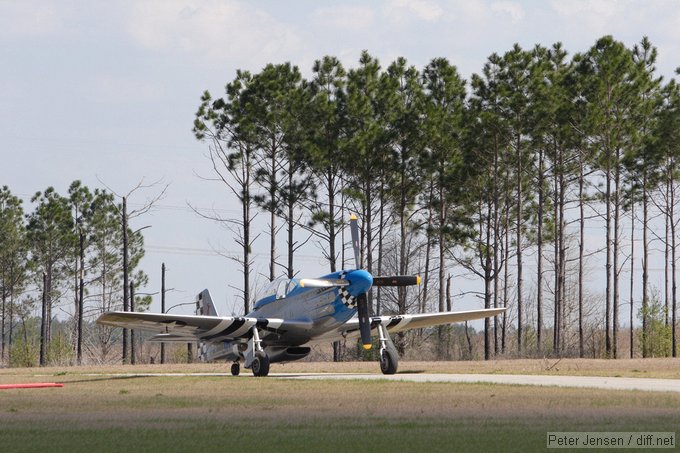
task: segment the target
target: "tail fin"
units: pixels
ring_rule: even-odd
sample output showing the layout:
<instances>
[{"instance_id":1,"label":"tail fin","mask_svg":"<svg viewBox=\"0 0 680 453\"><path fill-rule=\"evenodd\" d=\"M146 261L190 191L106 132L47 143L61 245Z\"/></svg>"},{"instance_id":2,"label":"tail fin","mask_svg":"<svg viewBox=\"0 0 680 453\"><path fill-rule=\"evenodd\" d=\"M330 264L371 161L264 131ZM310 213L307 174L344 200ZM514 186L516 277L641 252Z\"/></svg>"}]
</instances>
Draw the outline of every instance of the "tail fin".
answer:
<instances>
[{"instance_id":1,"label":"tail fin","mask_svg":"<svg viewBox=\"0 0 680 453\"><path fill-rule=\"evenodd\" d=\"M197 297L196 314L206 316L219 316L212 300L208 289L204 289Z\"/></svg>"}]
</instances>

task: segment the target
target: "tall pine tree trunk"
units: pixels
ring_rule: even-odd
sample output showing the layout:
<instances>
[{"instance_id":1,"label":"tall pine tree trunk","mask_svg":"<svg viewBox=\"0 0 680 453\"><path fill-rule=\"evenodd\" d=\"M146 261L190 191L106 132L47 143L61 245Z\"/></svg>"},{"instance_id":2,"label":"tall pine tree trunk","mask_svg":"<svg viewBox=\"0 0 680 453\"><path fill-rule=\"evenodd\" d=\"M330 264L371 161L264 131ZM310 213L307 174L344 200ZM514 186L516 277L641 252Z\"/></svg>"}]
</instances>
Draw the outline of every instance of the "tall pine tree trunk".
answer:
<instances>
[{"instance_id":1,"label":"tall pine tree trunk","mask_svg":"<svg viewBox=\"0 0 680 453\"><path fill-rule=\"evenodd\" d=\"M542 311L543 307L542 293L543 263L543 217L544 201L543 186L544 182L543 156L544 154L543 149L539 149L538 194L537 233L537 349L539 353L542 351L542 345L543 315Z\"/></svg>"},{"instance_id":2,"label":"tall pine tree trunk","mask_svg":"<svg viewBox=\"0 0 680 453\"><path fill-rule=\"evenodd\" d=\"M672 344L672 357L677 357L676 326L677 285L676 280L676 227L675 229L676 223L674 216L675 195L674 168L674 158L671 156L671 171L669 171L670 179L670 215L671 237L671 254L672 276L672 313L671 322Z\"/></svg>"},{"instance_id":3,"label":"tall pine tree trunk","mask_svg":"<svg viewBox=\"0 0 680 453\"><path fill-rule=\"evenodd\" d=\"M490 229L488 225L490 220L487 218L486 223L484 220L482 201L480 199L478 208L479 222L479 244L478 249L480 261L483 261L484 281L484 308L489 310L491 301L490 294L491 287L489 276L490 258L489 254L490 242ZM484 354L485 360L491 359L491 321L487 316L484 320ZM484 243L485 251L482 250L482 243ZM487 225L485 234L485 222Z\"/></svg>"},{"instance_id":4,"label":"tall pine tree trunk","mask_svg":"<svg viewBox=\"0 0 680 453\"><path fill-rule=\"evenodd\" d=\"M336 247L335 242L336 242L335 219L335 181L333 169L329 168L327 171L328 197L328 212L329 230L328 228L329 236L329 259L330 271L331 273L336 272Z\"/></svg>"},{"instance_id":5,"label":"tall pine tree trunk","mask_svg":"<svg viewBox=\"0 0 680 453\"><path fill-rule=\"evenodd\" d=\"M611 267L611 201L611 162L609 149L607 147L606 166L606 192L605 196L606 220L606 270L605 311L605 350L607 358L611 358L612 349L611 338Z\"/></svg>"},{"instance_id":6,"label":"tall pine tree trunk","mask_svg":"<svg viewBox=\"0 0 680 453\"><path fill-rule=\"evenodd\" d=\"M432 206L434 205L434 186L431 180L429 190L426 228L426 243L425 264L425 268L423 282L423 289L421 294L422 298L419 305L419 312L425 312L429 288L430 258L433 238L432 238L430 233L433 220ZM440 254L443 253L440 245Z\"/></svg>"},{"instance_id":7,"label":"tall pine tree trunk","mask_svg":"<svg viewBox=\"0 0 680 453\"><path fill-rule=\"evenodd\" d=\"M244 181L243 192L242 210L243 220L243 265L244 287L243 291L244 313L247 315L250 311L250 255L251 245L250 243L251 217L250 211L251 207L250 181L251 175L251 166L249 150L245 150L246 155L243 175L242 180Z\"/></svg>"},{"instance_id":8,"label":"tall pine tree trunk","mask_svg":"<svg viewBox=\"0 0 680 453\"><path fill-rule=\"evenodd\" d=\"M618 334L619 312L618 308L619 304L619 275L618 258L619 256L620 216L620 150L621 149L617 148L614 172L614 227L613 250L613 306L612 335L612 355L614 359L618 358Z\"/></svg>"},{"instance_id":9,"label":"tall pine tree trunk","mask_svg":"<svg viewBox=\"0 0 680 453\"><path fill-rule=\"evenodd\" d=\"M509 297L509 268L510 254L509 249L510 243L509 239L510 235L510 212L509 181L506 180L505 209L504 230L504 247L505 251L504 264L504 276L503 299L503 307L506 309L503 313L503 320L501 344L501 349L504 354L506 351L507 327L507 312Z\"/></svg>"},{"instance_id":10,"label":"tall pine tree trunk","mask_svg":"<svg viewBox=\"0 0 680 453\"><path fill-rule=\"evenodd\" d=\"M517 211L516 216L516 244L517 250L516 254L517 270L517 304L518 326L517 337L518 345L518 352L521 356L523 352L523 337L524 333L523 326L523 321L524 311L523 302L522 245L523 202L522 167L521 140L519 134L516 139L517 160L516 177L517 186L516 188L517 192L516 207Z\"/></svg>"},{"instance_id":11,"label":"tall pine tree trunk","mask_svg":"<svg viewBox=\"0 0 680 453\"><path fill-rule=\"evenodd\" d=\"M445 310L445 241L444 230L447 219L447 217L444 188L442 182L439 183L439 226L438 231L439 239L439 260L438 279L439 283L438 302L438 308L441 313ZM439 331L439 341L443 342L443 333L445 329L445 326L440 326ZM444 348L442 348L440 357L443 357Z\"/></svg>"},{"instance_id":12,"label":"tall pine tree trunk","mask_svg":"<svg viewBox=\"0 0 680 453\"><path fill-rule=\"evenodd\" d=\"M554 326L553 331L553 351L555 355L558 355L561 349L560 339L561 335L560 329L561 321L562 304L560 291L561 289L560 277L561 273L559 265L560 261L560 235L559 228L560 224L559 209L559 193L558 168L559 164L558 159L557 149L554 147L555 157L553 176L553 183L554 197L553 212L554 218L553 233L554 245L553 249L554 283L554 307L553 322Z\"/></svg>"},{"instance_id":13,"label":"tall pine tree trunk","mask_svg":"<svg viewBox=\"0 0 680 453\"><path fill-rule=\"evenodd\" d=\"M293 188L294 180L294 169L293 164L289 159L288 166L288 183L287 198L286 202L287 206L287 278L293 278L294 274L294 249L295 245L294 240L294 230L295 226L294 215L294 201L293 190L297 190Z\"/></svg>"},{"instance_id":14,"label":"tall pine tree trunk","mask_svg":"<svg viewBox=\"0 0 680 453\"><path fill-rule=\"evenodd\" d=\"M643 183L642 187L643 193L643 221L642 230L643 237L642 288L642 357L647 358L647 327L648 293L648 267L649 257L648 228L648 207L649 197L647 183L648 183L646 170L643 170Z\"/></svg>"},{"instance_id":15,"label":"tall pine tree trunk","mask_svg":"<svg viewBox=\"0 0 680 453\"><path fill-rule=\"evenodd\" d=\"M634 274L635 242L635 203L634 200L631 204L631 239L630 262L630 317L629 321L630 325L630 342L629 347L630 351L629 355L631 359L634 357L634 328L633 324L634 318L634 280L635 272ZM632 198L634 199L634 194Z\"/></svg>"},{"instance_id":16,"label":"tall pine tree trunk","mask_svg":"<svg viewBox=\"0 0 680 453\"><path fill-rule=\"evenodd\" d=\"M583 302L584 262L584 234L585 226L584 203L584 171L583 152L579 151L579 234L579 247L578 270L578 320L579 342L579 357L583 358L585 353L584 348L583 311Z\"/></svg>"},{"instance_id":17,"label":"tall pine tree trunk","mask_svg":"<svg viewBox=\"0 0 680 453\"><path fill-rule=\"evenodd\" d=\"M128 235L128 225L127 210L126 197L122 197L122 226L123 248L123 311L129 311L129 280ZM123 328L122 349L122 360L123 364L127 364L128 360L128 328Z\"/></svg>"},{"instance_id":18,"label":"tall pine tree trunk","mask_svg":"<svg viewBox=\"0 0 680 453\"><path fill-rule=\"evenodd\" d=\"M670 300L669 277L670 237L670 190L670 163L667 162L665 196L666 203L665 210L665 254L664 258L665 288L665 325L669 326Z\"/></svg>"},{"instance_id":19,"label":"tall pine tree trunk","mask_svg":"<svg viewBox=\"0 0 680 453\"><path fill-rule=\"evenodd\" d=\"M269 181L269 190L270 204L269 208L270 212L270 252L269 275L269 280L272 281L275 279L276 275L275 263L276 259L276 231L277 179L277 161L275 143L275 138L273 138L272 148L272 154L270 158Z\"/></svg>"},{"instance_id":20,"label":"tall pine tree trunk","mask_svg":"<svg viewBox=\"0 0 680 453\"><path fill-rule=\"evenodd\" d=\"M564 161L563 148L559 147L559 154L560 167L559 178L559 245L559 280L560 288L559 292L561 299L561 310L560 319L561 321L560 332L561 337L560 344L561 349L564 353L564 341L567 324L566 281L566 245L565 232L566 226L565 213L566 199L565 201L566 191L566 187L564 167Z\"/></svg>"},{"instance_id":21,"label":"tall pine tree trunk","mask_svg":"<svg viewBox=\"0 0 680 453\"><path fill-rule=\"evenodd\" d=\"M499 300L499 244L500 240L499 229L499 196L498 179L499 175L498 148L497 138L495 135L494 140L494 153L493 164L494 168L493 175L493 254L494 258L493 289L493 304L494 308L498 308ZM494 351L497 356L500 352L499 331L499 317L497 314L494 318Z\"/></svg>"}]
</instances>

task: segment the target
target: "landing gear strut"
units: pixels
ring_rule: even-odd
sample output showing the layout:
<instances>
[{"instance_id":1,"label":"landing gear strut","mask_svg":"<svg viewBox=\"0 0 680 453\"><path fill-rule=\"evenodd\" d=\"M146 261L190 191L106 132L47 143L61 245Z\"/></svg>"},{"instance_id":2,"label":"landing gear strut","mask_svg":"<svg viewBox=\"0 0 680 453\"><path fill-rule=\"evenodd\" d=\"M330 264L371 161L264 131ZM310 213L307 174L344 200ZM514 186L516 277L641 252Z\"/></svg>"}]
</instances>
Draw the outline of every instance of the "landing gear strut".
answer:
<instances>
[{"instance_id":1,"label":"landing gear strut","mask_svg":"<svg viewBox=\"0 0 680 453\"><path fill-rule=\"evenodd\" d=\"M378 328L380 336L380 367L383 374L388 375L395 374L398 367L398 353L392 341L386 328L382 324L378 324Z\"/></svg>"}]
</instances>

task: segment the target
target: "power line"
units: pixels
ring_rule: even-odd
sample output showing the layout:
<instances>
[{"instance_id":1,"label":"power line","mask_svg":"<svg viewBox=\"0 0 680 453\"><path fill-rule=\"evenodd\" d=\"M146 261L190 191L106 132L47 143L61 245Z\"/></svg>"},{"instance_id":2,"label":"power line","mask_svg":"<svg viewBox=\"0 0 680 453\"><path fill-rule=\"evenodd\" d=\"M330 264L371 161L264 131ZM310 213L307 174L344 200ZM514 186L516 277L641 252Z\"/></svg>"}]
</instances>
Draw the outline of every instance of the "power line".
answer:
<instances>
[{"instance_id":1,"label":"power line","mask_svg":"<svg viewBox=\"0 0 680 453\"><path fill-rule=\"evenodd\" d=\"M211 249L192 247L171 246L157 245L146 245L144 250L154 253L164 253L178 255L201 256L219 256L232 255L236 256L243 252L239 251L229 250L220 251ZM295 254L296 260L302 260L318 262L323 260L323 258L319 256ZM269 257L269 253L261 253L255 252L250 255L257 257Z\"/></svg>"}]
</instances>

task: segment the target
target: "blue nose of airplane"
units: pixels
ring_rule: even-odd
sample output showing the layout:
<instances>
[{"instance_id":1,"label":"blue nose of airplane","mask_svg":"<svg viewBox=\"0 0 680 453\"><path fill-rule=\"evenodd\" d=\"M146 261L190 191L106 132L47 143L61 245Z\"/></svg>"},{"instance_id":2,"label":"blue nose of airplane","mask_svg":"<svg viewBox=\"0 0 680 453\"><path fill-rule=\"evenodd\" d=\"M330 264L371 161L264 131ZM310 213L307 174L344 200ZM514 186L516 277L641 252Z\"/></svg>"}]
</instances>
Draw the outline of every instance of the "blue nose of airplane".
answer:
<instances>
[{"instance_id":1,"label":"blue nose of airplane","mask_svg":"<svg viewBox=\"0 0 680 453\"><path fill-rule=\"evenodd\" d=\"M349 280L350 284L347 288L347 291L353 296L358 296L359 294L367 292L373 284L373 279L372 275L368 272L364 270L353 270L348 272L344 279Z\"/></svg>"}]
</instances>

